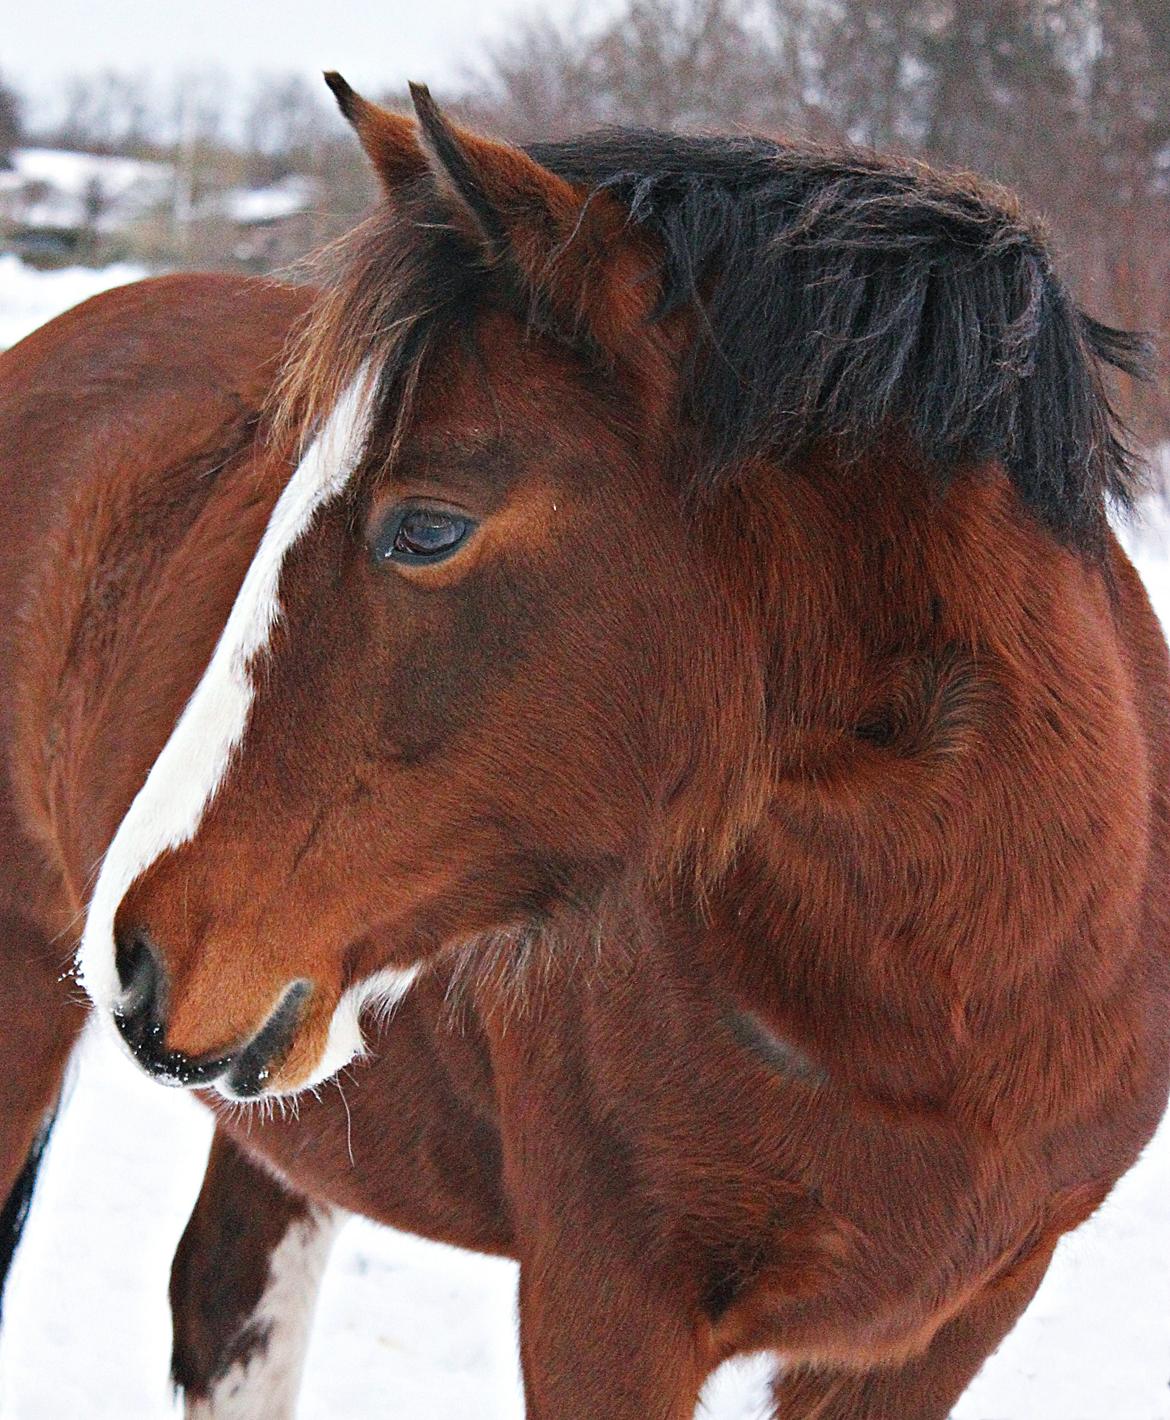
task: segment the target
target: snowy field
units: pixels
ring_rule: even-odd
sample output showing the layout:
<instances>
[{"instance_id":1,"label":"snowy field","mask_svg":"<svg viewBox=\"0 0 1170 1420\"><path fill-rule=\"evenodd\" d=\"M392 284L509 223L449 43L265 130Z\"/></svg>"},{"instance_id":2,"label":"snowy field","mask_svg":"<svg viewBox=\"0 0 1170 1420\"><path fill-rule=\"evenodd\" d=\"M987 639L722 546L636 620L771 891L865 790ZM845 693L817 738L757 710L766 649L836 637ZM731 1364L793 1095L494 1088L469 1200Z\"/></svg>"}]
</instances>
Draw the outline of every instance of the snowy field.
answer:
<instances>
[{"instance_id":1,"label":"snowy field","mask_svg":"<svg viewBox=\"0 0 1170 1420\"><path fill-rule=\"evenodd\" d=\"M157 1420L179 1414L168 1388L169 1320L165 1290L171 1255L196 1194L210 1135L209 1119L191 1098L150 1084L100 1033L84 1041L7 1295L0 1355L0 1420ZM512 1265L465 1254L354 1220L343 1231L326 1277L307 1365L301 1420L520 1420L522 1413L515 1340L516 1273ZM1170 1420L1170 1125L1164 1127L1141 1161L1091 1222L1063 1242L1048 1278L1029 1311L955 1412L954 1420ZM128 268L35 275L0 255L0 346L67 306L137 274ZM708 1420L762 1420L765 1368L750 1364L720 1373L709 1387L701 1414ZM1170 540L1154 532L1130 539L1163 621L1170 626Z\"/></svg>"}]
</instances>

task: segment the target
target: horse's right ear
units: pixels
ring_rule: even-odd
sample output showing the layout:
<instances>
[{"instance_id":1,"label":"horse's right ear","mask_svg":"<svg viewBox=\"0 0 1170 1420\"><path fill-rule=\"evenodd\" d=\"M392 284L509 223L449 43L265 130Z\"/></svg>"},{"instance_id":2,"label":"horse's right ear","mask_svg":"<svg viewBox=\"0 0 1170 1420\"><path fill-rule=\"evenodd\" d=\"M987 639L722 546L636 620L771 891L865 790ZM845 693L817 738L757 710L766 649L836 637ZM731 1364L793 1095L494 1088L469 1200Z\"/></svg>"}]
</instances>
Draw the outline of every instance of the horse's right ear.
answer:
<instances>
[{"instance_id":1,"label":"horse's right ear","mask_svg":"<svg viewBox=\"0 0 1170 1420\"><path fill-rule=\"evenodd\" d=\"M419 143L418 126L414 119L383 108L362 98L337 71L324 72L325 81L335 97L342 114L353 127L380 180L387 191L392 193L402 182L418 177L428 170L428 161Z\"/></svg>"},{"instance_id":2,"label":"horse's right ear","mask_svg":"<svg viewBox=\"0 0 1170 1420\"><path fill-rule=\"evenodd\" d=\"M447 121L424 86L410 85L417 121L362 99L336 71L324 74L345 118L352 124L390 199L425 175L450 229L463 240L469 259L499 272L530 305L529 320L539 316L547 330L573 341L585 334L594 348L611 356L635 343L642 350L647 322L656 302L657 282L647 281L659 262L649 238L634 231L627 209L608 193L591 193L542 166L522 149L471 133Z\"/></svg>"}]
</instances>

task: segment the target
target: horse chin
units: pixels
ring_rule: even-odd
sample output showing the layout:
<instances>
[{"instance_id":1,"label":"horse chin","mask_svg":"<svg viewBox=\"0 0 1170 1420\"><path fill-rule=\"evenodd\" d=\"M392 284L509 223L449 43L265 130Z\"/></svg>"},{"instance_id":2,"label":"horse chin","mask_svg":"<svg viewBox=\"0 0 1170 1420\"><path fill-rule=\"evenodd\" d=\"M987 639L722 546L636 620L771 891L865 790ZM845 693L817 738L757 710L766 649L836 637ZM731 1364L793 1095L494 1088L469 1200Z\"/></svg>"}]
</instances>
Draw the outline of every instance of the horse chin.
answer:
<instances>
[{"instance_id":1,"label":"horse chin","mask_svg":"<svg viewBox=\"0 0 1170 1420\"><path fill-rule=\"evenodd\" d=\"M264 1071L240 1073L234 1065L214 1082L214 1089L225 1099L235 1104L265 1099L291 1098L325 1083L354 1060L365 1056L367 1049L362 1027L362 1017L367 1011L384 1020L391 1014L422 969L417 964L404 968L385 968L355 983L342 993L328 1021L323 1042L314 1059L312 1038L295 1040L284 1062L268 1075Z\"/></svg>"}]
</instances>

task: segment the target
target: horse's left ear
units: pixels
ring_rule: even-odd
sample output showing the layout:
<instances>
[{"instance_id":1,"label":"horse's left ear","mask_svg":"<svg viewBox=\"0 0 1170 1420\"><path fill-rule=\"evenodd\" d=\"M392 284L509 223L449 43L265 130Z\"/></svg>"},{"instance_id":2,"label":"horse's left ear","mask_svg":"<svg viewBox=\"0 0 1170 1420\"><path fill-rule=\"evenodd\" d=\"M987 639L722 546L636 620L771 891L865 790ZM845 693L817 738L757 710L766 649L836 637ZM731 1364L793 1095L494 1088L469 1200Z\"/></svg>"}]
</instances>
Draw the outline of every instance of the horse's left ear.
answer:
<instances>
[{"instance_id":1,"label":"horse's left ear","mask_svg":"<svg viewBox=\"0 0 1170 1420\"><path fill-rule=\"evenodd\" d=\"M644 242L636 238L624 208L607 193L591 193L557 176L516 147L468 132L446 120L424 85L411 84L410 91L418 119L421 145L453 220L487 265L510 271L532 297L543 303L565 335L588 335L594 343L614 353L651 309L653 284L639 279L645 263Z\"/></svg>"},{"instance_id":2,"label":"horse's left ear","mask_svg":"<svg viewBox=\"0 0 1170 1420\"><path fill-rule=\"evenodd\" d=\"M400 185L426 173L429 166L419 145L417 126L410 118L372 103L356 92L338 71L326 71L323 76L334 97L343 116L352 126L386 192L391 196Z\"/></svg>"}]
</instances>

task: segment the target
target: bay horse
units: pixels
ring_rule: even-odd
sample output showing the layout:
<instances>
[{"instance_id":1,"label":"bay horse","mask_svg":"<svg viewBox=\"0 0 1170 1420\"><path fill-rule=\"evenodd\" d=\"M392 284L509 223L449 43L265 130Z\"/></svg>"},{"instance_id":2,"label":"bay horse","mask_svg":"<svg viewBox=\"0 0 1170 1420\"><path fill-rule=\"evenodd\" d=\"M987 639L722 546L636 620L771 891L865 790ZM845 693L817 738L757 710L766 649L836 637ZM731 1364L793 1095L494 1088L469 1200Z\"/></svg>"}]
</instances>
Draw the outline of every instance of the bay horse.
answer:
<instances>
[{"instance_id":1,"label":"bay horse","mask_svg":"<svg viewBox=\"0 0 1170 1420\"><path fill-rule=\"evenodd\" d=\"M1170 1074L1170 714L1166 647L1141 585L1105 521L1137 476L1105 384L1107 366L1136 373L1142 343L1081 313L1056 275L1043 232L1000 190L898 160L763 141L620 131L520 150L457 127L417 88L414 119L378 108L328 76L385 189L372 217L328 256L318 289L217 277L170 277L110 293L51 324L0 359L5 531L2 710L11 786L4 803L0 1182L13 1241L82 1006L58 974L80 931L80 981L140 1065L163 1082L200 1089L218 1117L207 1176L173 1269L174 1371L192 1417L291 1415L316 1280L344 1211L520 1261L521 1361L532 1420L690 1420L705 1376L734 1354L774 1352L777 1420L941 1420L1030 1301L1060 1236L1092 1214L1156 1128Z\"/></svg>"}]
</instances>

